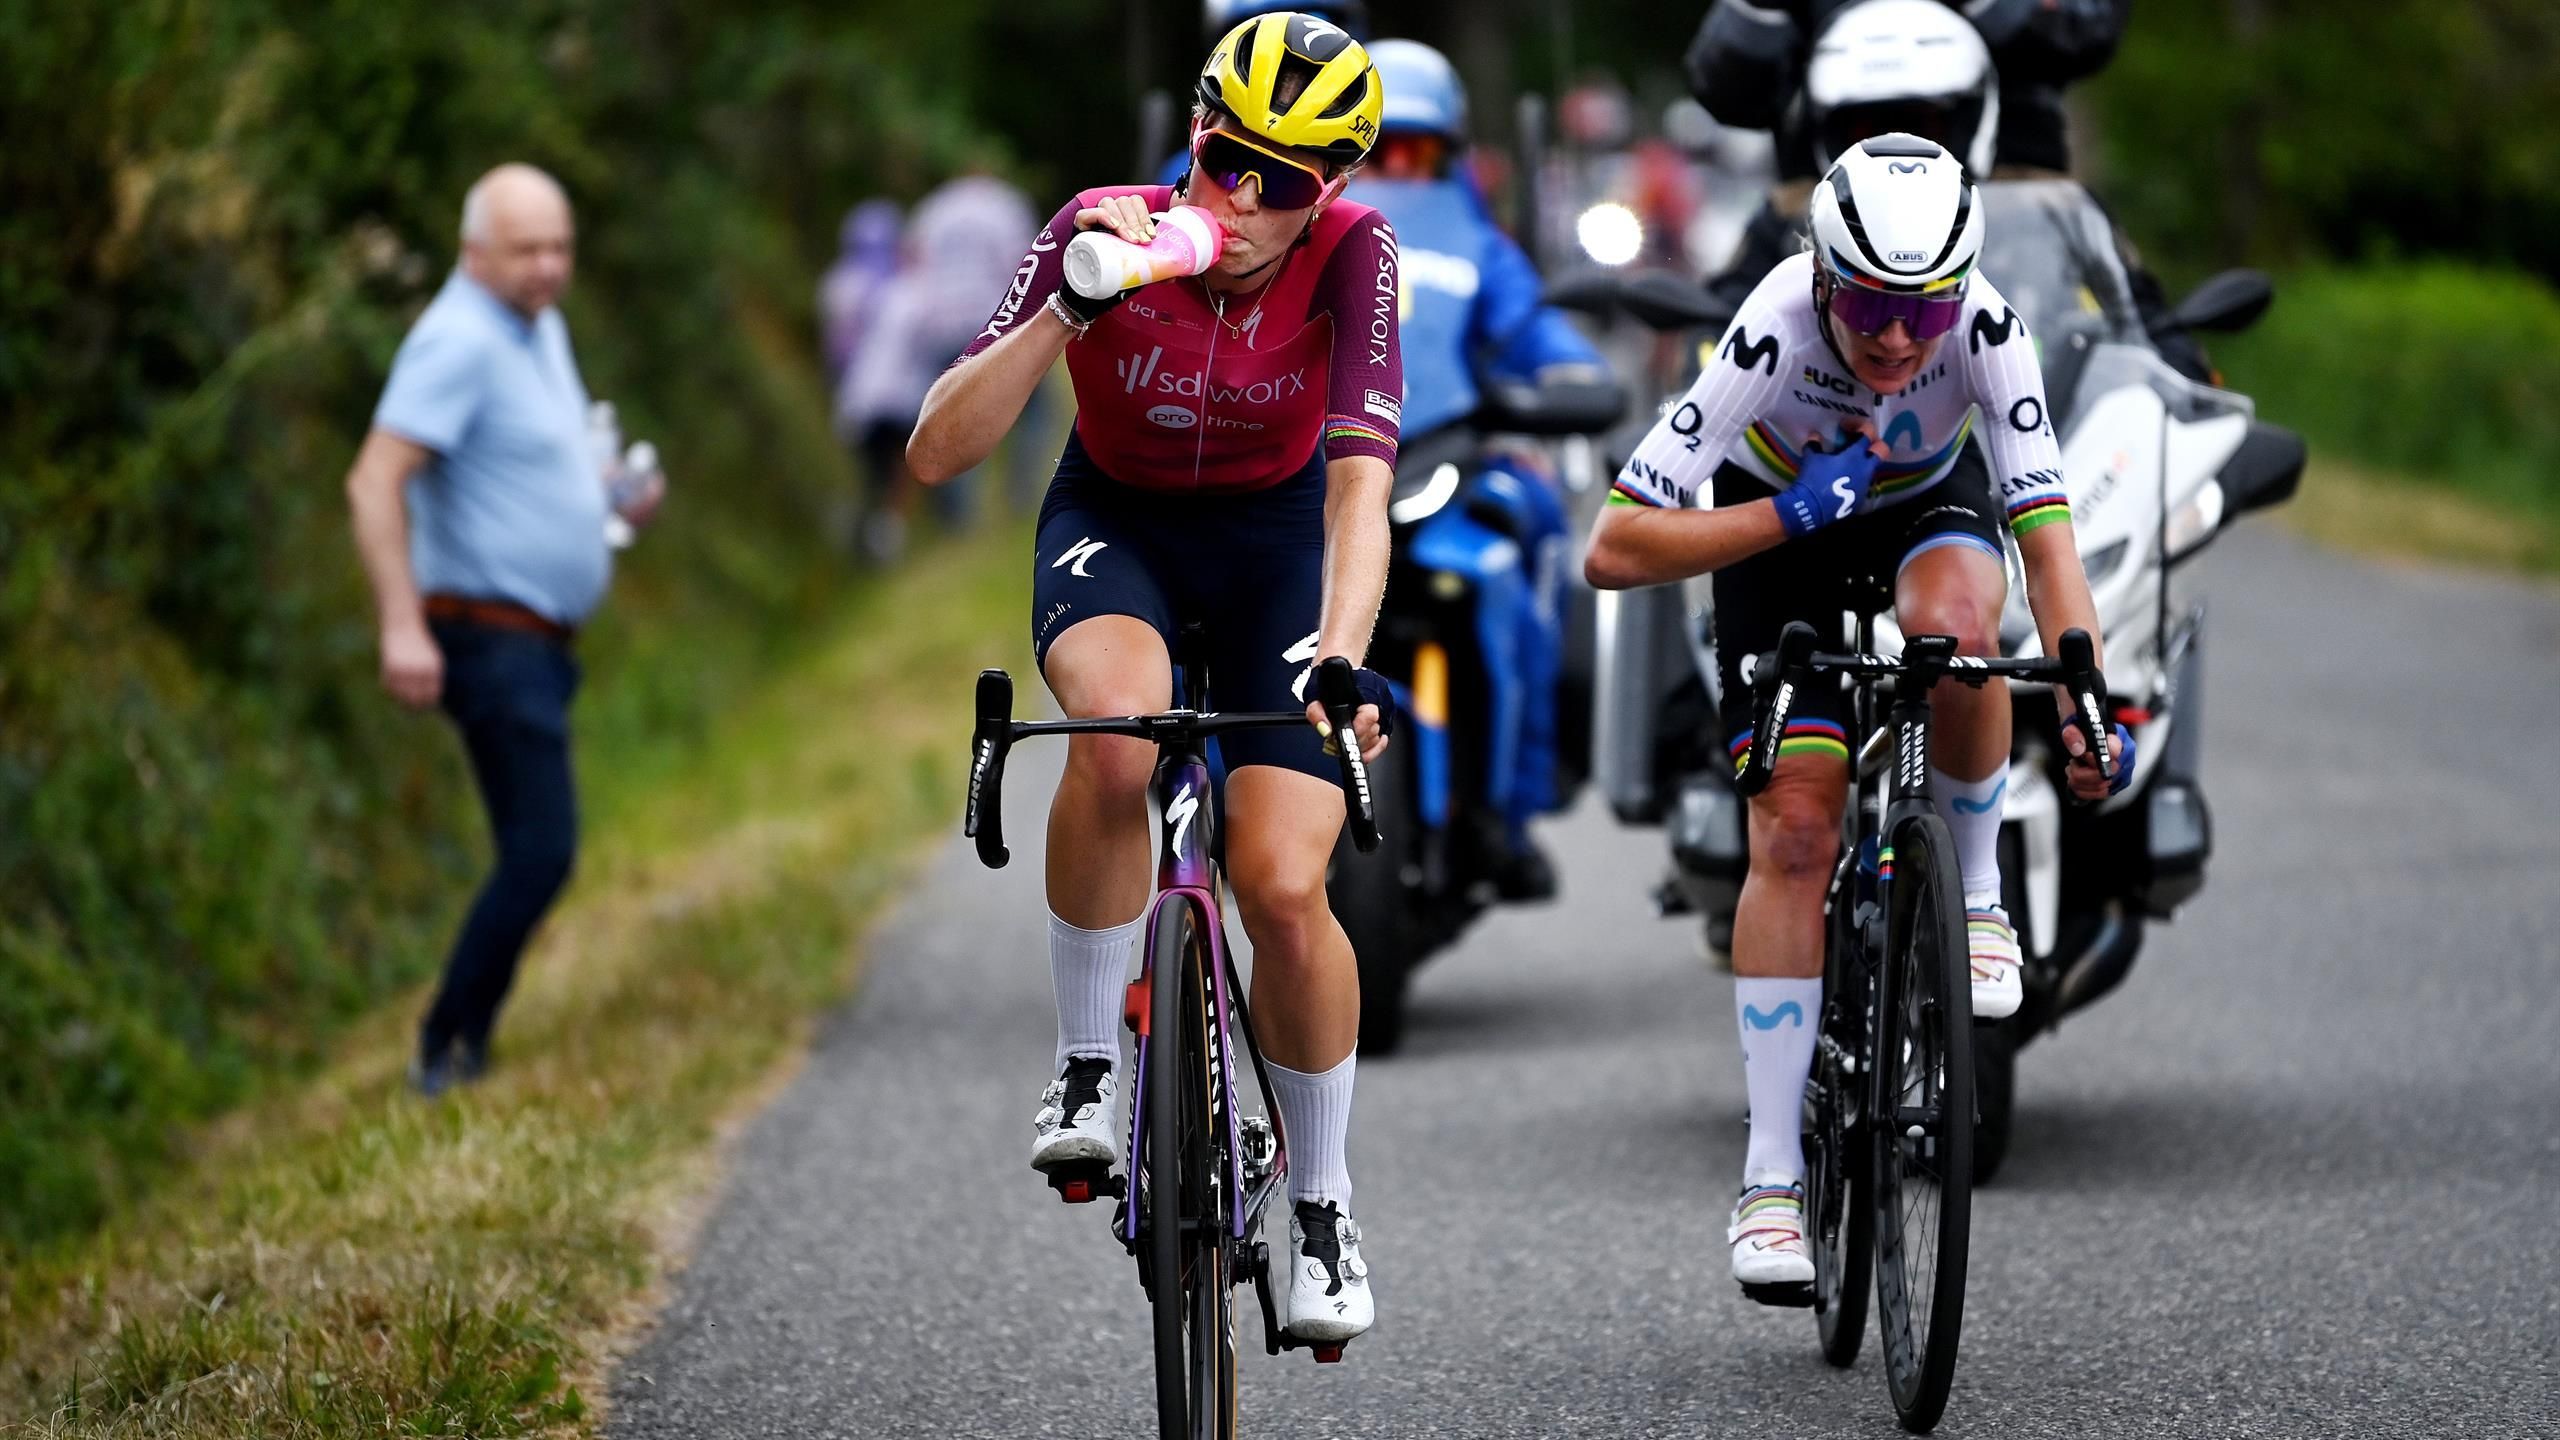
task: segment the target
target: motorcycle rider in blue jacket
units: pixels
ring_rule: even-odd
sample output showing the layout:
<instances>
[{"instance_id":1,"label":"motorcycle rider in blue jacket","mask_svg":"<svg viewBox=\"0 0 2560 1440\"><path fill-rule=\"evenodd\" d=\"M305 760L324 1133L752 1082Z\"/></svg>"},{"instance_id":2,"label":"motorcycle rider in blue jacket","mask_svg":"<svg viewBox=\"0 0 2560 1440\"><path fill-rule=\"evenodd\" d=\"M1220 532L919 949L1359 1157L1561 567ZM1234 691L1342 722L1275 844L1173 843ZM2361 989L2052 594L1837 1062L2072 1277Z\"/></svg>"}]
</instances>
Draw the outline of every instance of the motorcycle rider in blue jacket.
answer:
<instances>
[{"instance_id":1,"label":"motorcycle rider in blue jacket","mask_svg":"<svg viewBox=\"0 0 2560 1440\"><path fill-rule=\"evenodd\" d=\"M1487 382L1529 385L1606 379L1606 361L1562 312L1541 303L1542 282L1530 258L1497 224L1463 163L1468 103L1454 67L1435 49L1411 40L1383 40L1368 47L1386 93L1379 145L1347 193L1383 212L1394 226L1399 252L1404 389L1401 432L1416 439L1477 414ZM1495 760L1488 795L1503 815L1509 855L1494 877L1504 899L1541 899L1555 892L1552 867L1528 834L1529 820L1562 804L1557 781L1557 693L1563 648L1562 607L1569 523L1557 480L1538 452L1500 447L1482 456L1455 500L1515 539L1525 560L1517 585L1498 587L1481 597L1483 605L1510 609L1509 633L1522 682L1516 705L1504 703L1488 718Z\"/></svg>"}]
</instances>

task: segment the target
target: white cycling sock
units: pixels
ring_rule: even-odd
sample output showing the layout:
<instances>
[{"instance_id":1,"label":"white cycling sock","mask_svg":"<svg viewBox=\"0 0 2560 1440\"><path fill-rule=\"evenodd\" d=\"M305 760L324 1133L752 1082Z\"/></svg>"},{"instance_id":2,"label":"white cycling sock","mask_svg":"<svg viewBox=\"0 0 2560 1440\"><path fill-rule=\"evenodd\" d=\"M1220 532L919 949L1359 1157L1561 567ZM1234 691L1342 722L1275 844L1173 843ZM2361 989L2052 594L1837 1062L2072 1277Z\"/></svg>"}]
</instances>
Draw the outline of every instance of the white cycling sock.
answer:
<instances>
[{"instance_id":1,"label":"white cycling sock","mask_svg":"<svg viewBox=\"0 0 2560 1440\"><path fill-rule=\"evenodd\" d=\"M1353 1187L1348 1174L1346 1148L1357 1055L1355 1051L1329 1070L1314 1075L1265 1061L1286 1144L1291 1201L1332 1202L1348 1215Z\"/></svg>"},{"instance_id":2,"label":"white cycling sock","mask_svg":"<svg viewBox=\"0 0 2560 1440\"><path fill-rule=\"evenodd\" d=\"M1951 831L1968 906L1998 904L2001 891L1998 839L2009 769L2006 759L1989 775L1977 781L1962 781L1933 765L1930 771L1934 807Z\"/></svg>"},{"instance_id":3,"label":"white cycling sock","mask_svg":"<svg viewBox=\"0 0 2560 1440\"><path fill-rule=\"evenodd\" d=\"M1804 1170L1801 1142L1802 1106L1819 1024L1823 985L1820 979L1736 977L1735 1002L1750 1108L1750 1138L1744 1172L1745 1184L1787 1183L1802 1179Z\"/></svg>"},{"instance_id":4,"label":"white cycling sock","mask_svg":"<svg viewBox=\"0 0 2560 1440\"><path fill-rule=\"evenodd\" d=\"M1108 929L1086 930L1067 923L1053 913L1050 917L1051 966L1058 1013L1057 1067L1062 1071L1068 1058L1080 1056L1105 1059L1119 1066L1126 990L1143 917Z\"/></svg>"}]
</instances>

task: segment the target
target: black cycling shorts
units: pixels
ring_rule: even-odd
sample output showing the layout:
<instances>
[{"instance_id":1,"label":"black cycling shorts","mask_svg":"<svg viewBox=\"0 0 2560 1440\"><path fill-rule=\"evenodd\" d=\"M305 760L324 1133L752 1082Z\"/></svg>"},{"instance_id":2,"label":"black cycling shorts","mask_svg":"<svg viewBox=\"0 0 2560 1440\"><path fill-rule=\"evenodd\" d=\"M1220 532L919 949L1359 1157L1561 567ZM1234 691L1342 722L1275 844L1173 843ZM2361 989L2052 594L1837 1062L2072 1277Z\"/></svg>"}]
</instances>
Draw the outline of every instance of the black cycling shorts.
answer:
<instances>
[{"instance_id":1,"label":"black cycling shorts","mask_svg":"<svg viewBox=\"0 0 2560 1440\"><path fill-rule=\"evenodd\" d=\"M1044 500L1037 529L1031 629L1035 655L1044 665L1049 646L1080 620L1122 614L1148 623L1172 650L1181 625L1200 623L1211 704L1228 711L1303 710L1302 690L1313 662L1321 603L1325 469L1320 447L1292 476L1268 488L1244 493L1190 494L1133 489L1103 474L1071 434ZM1335 782L1339 762L1326 756L1312 726L1232 731L1216 741L1225 769L1270 764Z\"/></svg>"},{"instance_id":2,"label":"black cycling shorts","mask_svg":"<svg viewBox=\"0 0 2560 1440\"><path fill-rule=\"evenodd\" d=\"M1945 545L1964 545L2002 557L2002 512L1992 499L1986 464L1977 445L1966 445L1949 476L1915 497L1788 541L1716 572L1712 581L1714 639L1722 693L1719 711L1727 752L1738 759L1750 740L1755 697L1740 673L1743 659L1773 649L1785 624L1800 620L1812 625L1830 649L1846 644L1841 615L1853 607L1862 577L1891 582L1914 556ZM1798 691L1780 753L1828 753L1847 758L1848 686L1827 680ZM1767 482L1728 462L1714 476L1714 497L1719 508L1769 498Z\"/></svg>"}]
</instances>

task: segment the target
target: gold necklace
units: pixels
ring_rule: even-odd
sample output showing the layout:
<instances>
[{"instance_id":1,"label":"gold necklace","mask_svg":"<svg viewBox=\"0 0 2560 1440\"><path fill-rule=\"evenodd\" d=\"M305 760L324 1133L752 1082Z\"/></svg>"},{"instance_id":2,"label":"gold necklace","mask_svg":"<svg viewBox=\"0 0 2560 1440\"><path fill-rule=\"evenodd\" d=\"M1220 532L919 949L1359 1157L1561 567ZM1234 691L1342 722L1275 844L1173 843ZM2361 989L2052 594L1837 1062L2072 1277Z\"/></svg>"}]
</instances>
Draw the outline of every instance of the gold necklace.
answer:
<instances>
[{"instance_id":1,"label":"gold necklace","mask_svg":"<svg viewBox=\"0 0 2560 1440\"><path fill-rule=\"evenodd\" d=\"M1203 280L1204 295L1208 298L1217 321L1227 329L1233 338L1244 339L1247 328L1252 325L1264 302L1277 284L1294 252L1282 256L1270 280L1259 291L1252 306L1242 321L1230 322L1226 319L1226 299L1223 293L1210 289Z\"/></svg>"}]
</instances>

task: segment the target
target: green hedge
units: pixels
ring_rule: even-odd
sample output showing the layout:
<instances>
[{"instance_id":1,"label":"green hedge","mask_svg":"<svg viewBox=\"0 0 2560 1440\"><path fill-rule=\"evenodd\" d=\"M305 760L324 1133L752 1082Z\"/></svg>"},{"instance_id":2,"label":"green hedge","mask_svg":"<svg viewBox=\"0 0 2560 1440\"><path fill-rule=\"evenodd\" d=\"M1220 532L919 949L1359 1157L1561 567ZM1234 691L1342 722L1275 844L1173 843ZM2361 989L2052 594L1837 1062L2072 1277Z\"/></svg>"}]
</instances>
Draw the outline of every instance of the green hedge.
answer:
<instances>
[{"instance_id":1,"label":"green hedge","mask_svg":"<svg viewBox=\"0 0 2560 1440\"><path fill-rule=\"evenodd\" d=\"M674 488L662 525L631 555L586 653L580 757L592 824L694 752L721 699L834 598L845 579L820 522L852 478L826 430L808 300L845 203L884 189L911 194L961 160L988 157L971 124L974 95L1003 81L976 59L1006 12L982 0L900 11L755 0L713 7L668 0L257 0L136 3L9 8L10 61L0 75L0 584L0 1256L94 1224L162 1169L187 1125L314 1061L340 1025L429 974L467 898L485 842L455 743L439 721L399 713L377 690L368 598L347 535L341 483L401 332L452 265L461 192L497 160L528 159L561 176L579 210L580 271L566 308L589 384L667 455ZM1094 18L1094 2L1047 8L1044 26Z\"/></svg>"},{"instance_id":2,"label":"green hedge","mask_svg":"<svg viewBox=\"0 0 2560 1440\"><path fill-rule=\"evenodd\" d=\"M2560 517L2560 367L2560 290L2520 272L2441 263L2298 271L2279 278L2277 304L2254 331L2213 342L2212 351L2231 385L2256 397L2262 415L2304 431L2316 456L2426 479L2495 503Z\"/></svg>"}]
</instances>

